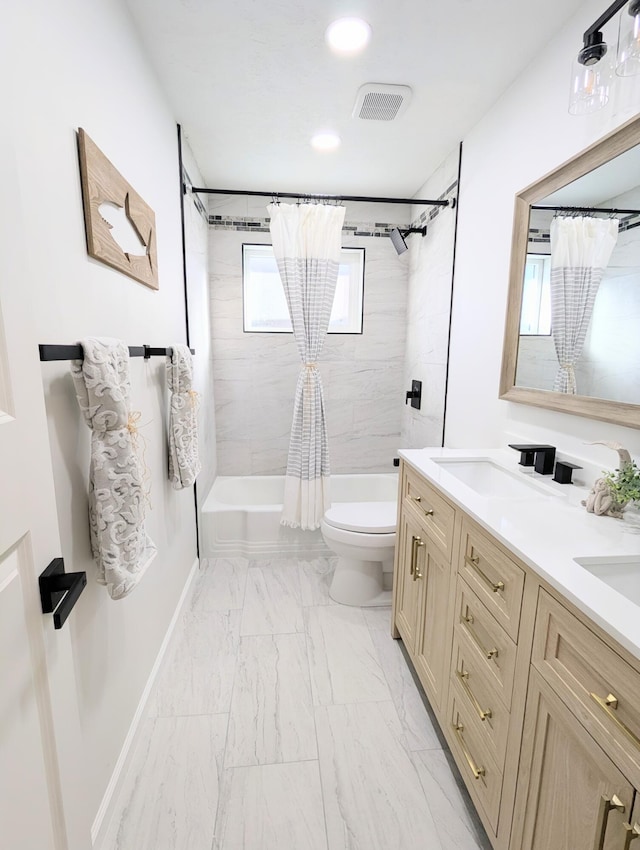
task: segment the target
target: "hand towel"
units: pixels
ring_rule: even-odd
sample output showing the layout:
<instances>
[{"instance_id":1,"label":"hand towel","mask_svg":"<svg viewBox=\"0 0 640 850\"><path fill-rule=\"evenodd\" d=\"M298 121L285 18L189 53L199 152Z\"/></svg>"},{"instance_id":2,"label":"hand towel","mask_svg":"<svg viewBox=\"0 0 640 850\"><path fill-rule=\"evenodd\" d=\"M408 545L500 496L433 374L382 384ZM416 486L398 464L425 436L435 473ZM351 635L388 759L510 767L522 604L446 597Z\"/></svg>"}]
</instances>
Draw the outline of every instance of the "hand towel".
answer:
<instances>
[{"instance_id":1,"label":"hand towel","mask_svg":"<svg viewBox=\"0 0 640 850\"><path fill-rule=\"evenodd\" d=\"M89 516L92 553L98 567L98 582L106 586L112 599L124 598L136 585L156 553L156 548L144 529L147 499L144 482L144 470L137 451L137 416L130 411L129 354L127 344L117 339L90 337L80 341L85 359L81 361L72 361L71 368L77 399L87 425L92 430L89 481Z\"/></svg>"},{"instance_id":2,"label":"hand towel","mask_svg":"<svg viewBox=\"0 0 640 850\"><path fill-rule=\"evenodd\" d=\"M197 417L197 393L192 389L193 377L193 363L191 353L187 346L174 343L172 356L167 359L167 385L171 392L169 430L169 479L174 489L182 489L192 485L201 469L199 455Z\"/></svg>"}]
</instances>

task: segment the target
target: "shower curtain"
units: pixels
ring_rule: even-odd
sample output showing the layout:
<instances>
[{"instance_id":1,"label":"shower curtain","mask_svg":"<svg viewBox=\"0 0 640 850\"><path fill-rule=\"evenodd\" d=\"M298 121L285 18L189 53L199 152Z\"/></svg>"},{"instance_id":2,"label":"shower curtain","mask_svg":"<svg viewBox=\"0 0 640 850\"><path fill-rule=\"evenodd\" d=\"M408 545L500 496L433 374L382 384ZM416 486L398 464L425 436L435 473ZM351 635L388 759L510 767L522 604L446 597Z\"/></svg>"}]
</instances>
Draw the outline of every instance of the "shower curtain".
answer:
<instances>
[{"instance_id":1,"label":"shower curtain","mask_svg":"<svg viewBox=\"0 0 640 850\"><path fill-rule=\"evenodd\" d=\"M600 219L593 217L568 217L557 216L551 222L551 313L552 333L559 365L553 387L554 391L569 394L576 394L575 365L580 358L593 310L597 291L617 240L618 228L618 219Z\"/></svg>"},{"instance_id":2,"label":"shower curtain","mask_svg":"<svg viewBox=\"0 0 640 850\"><path fill-rule=\"evenodd\" d=\"M317 364L328 328L338 274L341 245L341 234L345 211L344 207L315 204L272 204L268 206L273 247L288 306L298 351L303 364L297 383L286 473L283 510L280 524L310 530L318 528L324 513L330 504L329 485L329 455L322 383Z\"/></svg>"}]
</instances>

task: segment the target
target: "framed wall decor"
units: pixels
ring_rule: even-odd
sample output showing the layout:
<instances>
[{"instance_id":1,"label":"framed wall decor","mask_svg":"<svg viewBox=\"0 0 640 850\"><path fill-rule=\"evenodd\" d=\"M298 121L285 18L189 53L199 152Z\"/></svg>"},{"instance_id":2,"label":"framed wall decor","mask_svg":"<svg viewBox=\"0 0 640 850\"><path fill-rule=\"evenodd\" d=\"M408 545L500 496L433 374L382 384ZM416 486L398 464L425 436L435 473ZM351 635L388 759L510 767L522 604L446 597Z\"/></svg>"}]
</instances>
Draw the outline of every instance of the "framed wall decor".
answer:
<instances>
[{"instance_id":1,"label":"framed wall decor","mask_svg":"<svg viewBox=\"0 0 640 850\"><path fill-rule=\"evenodd\" d=\"M78 131L78 145L88 254L98 260L155 290L159 289L157 259L155 216L153 211L114 166L81 127ZM126 218L124 224L132 230L130 242L136 247L125 250L112 234L113 226L105 217L109 208L118 214L122 210Z\"/></svg>"}]
</instances>

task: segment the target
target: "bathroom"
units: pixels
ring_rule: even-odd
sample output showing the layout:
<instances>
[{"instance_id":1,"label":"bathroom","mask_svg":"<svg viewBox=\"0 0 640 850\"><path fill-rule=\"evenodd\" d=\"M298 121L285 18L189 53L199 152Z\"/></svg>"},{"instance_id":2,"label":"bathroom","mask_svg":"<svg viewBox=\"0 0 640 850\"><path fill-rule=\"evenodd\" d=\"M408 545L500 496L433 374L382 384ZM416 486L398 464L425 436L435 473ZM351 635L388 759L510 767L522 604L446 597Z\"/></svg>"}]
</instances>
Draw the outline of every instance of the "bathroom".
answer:
<instances>
[{"instance_id":1,"label":"bathroom","mask_svg":"<svg viewBox=\"0 0 640 850\"><path fill-rule=\"evenodd\" d=\"M133 595L113 603L94 579L85 512L90 433L79 415L67 364L34 362L31 343L72 344L90 335L118 337L131 345L169 346L186 340L176 123L182 120L160 78L130 10L152 10L154 4L111 1L89 6L76 0L28 0L3 10L2 78L5 125L2 141L3 194L0 263L5 281L19 274L12 304L2 289L1 357L21 363L21 386L39 386L40 397L31 409L30 465L1 467L14 497L3 494L0 552L9 550L12 501L32 501L48 520L46 532L32 535L35 576L55 557L64 556L67 571L86 570L89 581L65 627L55 633L39 612L36 586L24 592L4 580L15 572L7 562L0 576L7 611L29 610L7 638L47 662L46 698L28 715L6 756L40 768L38 807L17 774L4 799L1 818L12 824L54 821L47 831L16 834L15 847L108 848L107 830L136 752L144 751L151 692L199 572L193 490L174 491L166 479L166 449L160 436L166 424L164 358L131 360L131 381L153 487L148 523L158 554ZM466 129L435 156L438 127L425 122L415 143L425 161L407 195L437 198L448 190L460 203L440 213L426 237L408 236L409 253L398 258L388 238L360 237L378 289L365 307L382 347L362 355L370 371L357 382L350 370L338 384L339 340L327 342L327 398L333 472L391 472L399 449L443 444L450 449L499 449L518 441L555 445L560 453L599 470L615 466L615 454L591 441L617 441L638 458L640 438L637 428L499 398L515 195L639 113L637 78L619 80L608 106L588 116L571 116L567 110L570 68L586 28L602 14L605 3L588 1L537 6L538 31L525 56L511 28L510 71L488 101L469 112ZM201 472L197 484L199 499L210 491L218 475L265 475L283 470L282 434L276 431L262 453L259 433L247 434L253 466L242 468L232 445L234 391L244 396L243 375L227 372L219 343L224 314L216 311L216 239L248 241L242 231L226 232L207 222L210 215L258 216L256 201L203 199L204 212L192 201L184 204L190 345L194 350L194 387L199 394ZM160 288L155 292L87 256L76 137L82 126L156 213ZM434 279L416 264L430 252L429 271L438 266L438 294L451 318L444 358L436 351L432 363L423 321L426 309L421 301ZM379 215L366 205L347 205L347 222L412 224L420 213L404 206ZM313 191L329 166L327 158L292 184L285 162L263 189ZM532 27L530 7L494 3L492 42L511 13ZM404 399L413 379L422 379L425 397L436 386L437 407L409 408ZM232 583L191 617L200 624L219 618ZM194 187L205 183L188 136L182 144L184 167ZM335 193L399 195L387 161L387 187L380 191L341 182ZM394 348L387 349L381 317L389 305L394 323L404 308L409 319L404 328L392 323ZM217 49L208 32L190 32L192 52L205 55ZM473 2L455 2L460 29L479 16ZM203 3L176 3L157 26L170 33L178 6L189 10ZM50 720L38 734L48 741L54 728L55 748L35 742L29 731L40 728L39 712ZM169 736L177 748L190 719L179 715ZM0 409L10 412L4 367L0 379ZM224 730L219 724L201 746L217 749ZM367 14L369 3L354 9L335 4L335 14ZM221 648L220 679L232 674ZM616 44L616 21L605 30L609 43ZM405 9L402 27L412 29L412 11ZM426 57L434 39L425 31L423 52ZM223 128L226 117L216 112L209 119ZM38 471L37 489L27 487L33 471ZM367 68L360 68L359 83L370 81ZM476 59L480 74L491 55ZM350 112L356 85L343 108ZM430 748L446 760L439 742ZM217 75L238 73L234 64ZM35 221L36 202L44 213ZM325 15L320 35L333 15ZM282 136L290 129L282 117Z\"/></svg>"}]
</instances>

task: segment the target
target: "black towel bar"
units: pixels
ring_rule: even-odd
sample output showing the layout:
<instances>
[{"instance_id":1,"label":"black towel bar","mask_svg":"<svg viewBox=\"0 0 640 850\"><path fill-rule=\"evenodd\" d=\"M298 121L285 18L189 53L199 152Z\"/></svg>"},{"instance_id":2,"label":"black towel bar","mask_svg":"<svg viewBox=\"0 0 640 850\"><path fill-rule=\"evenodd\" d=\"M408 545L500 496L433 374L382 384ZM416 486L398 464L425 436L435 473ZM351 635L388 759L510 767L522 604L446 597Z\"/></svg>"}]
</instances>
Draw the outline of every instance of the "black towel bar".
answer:
<instances>
[{"instance_id":1,"label":"black towel bar","mask_svg":"<svg viewBox=\"0 0 640 850\"><path fill-rule=\"evenodd\" d=\"M57 345L39 344L40 361L47 361L78 360L83 360L83 350L81 345ZM171 356L173 352L172 347L153 347L146 345L140 346L129 346L129 357L143 357L147 359L154 356ZM191 354L195 354L195 349L190 349Z\"/></svg>"}]
</instances>

